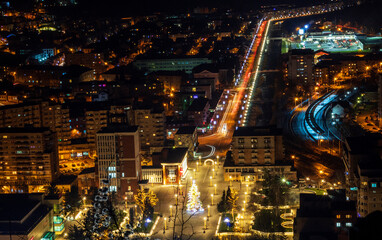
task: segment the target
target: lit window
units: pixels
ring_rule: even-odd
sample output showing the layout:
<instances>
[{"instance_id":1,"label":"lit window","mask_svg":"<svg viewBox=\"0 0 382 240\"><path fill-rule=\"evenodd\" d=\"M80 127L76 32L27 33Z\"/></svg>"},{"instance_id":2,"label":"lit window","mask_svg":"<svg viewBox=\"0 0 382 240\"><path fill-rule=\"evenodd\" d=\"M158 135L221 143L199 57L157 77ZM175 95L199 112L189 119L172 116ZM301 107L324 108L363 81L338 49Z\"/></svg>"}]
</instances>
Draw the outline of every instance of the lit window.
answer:
<instances>
[{"instance_id":1,"label":"lit window","mask_svg":"<svg viewBox=\"0 0 382 240\"><path fill-rule=\"evenodd\" d=\"M377 183L372 183L371 186L372 188L376 188L377 187Z\"/></svg>"},{"instance_id":2,"label":"lit window","mask_svg":"<svg viewBox=\"0 0 382 240\"><path fill-rule=\"evenodd\" d=\"M352 215L348 214L346 216L347 219L351 218L351 216Z\"/></svg>"},{"instance_id":3,"label":"lit window","mask_svg":"<svg viewBox=\"0 0 382 240\"><path fill-rule=\"evenodd\" d=\"M346 227L352 227L352 223L348 222L346 223Z\"/></svg>"},{"instance_id":4,"label":"lit window","mask_svg":"<svg viewBox=\"0 0 382 240\"><path fill-rule=\"evenodd\" d=\"M336 215L336 218L339 219L341 218L341 215L337 214L339 215Z\"/></svg>"},{"instance_id":5,"label":"lit window","mask_svg":"<svg viewBox=\"0 0 382 240\"><path fill-rule=\"evenodd\" d=\"M336 227L341 227L341 223L339 222L337 222L336 225Z\"/></svg>"}]
</instances>

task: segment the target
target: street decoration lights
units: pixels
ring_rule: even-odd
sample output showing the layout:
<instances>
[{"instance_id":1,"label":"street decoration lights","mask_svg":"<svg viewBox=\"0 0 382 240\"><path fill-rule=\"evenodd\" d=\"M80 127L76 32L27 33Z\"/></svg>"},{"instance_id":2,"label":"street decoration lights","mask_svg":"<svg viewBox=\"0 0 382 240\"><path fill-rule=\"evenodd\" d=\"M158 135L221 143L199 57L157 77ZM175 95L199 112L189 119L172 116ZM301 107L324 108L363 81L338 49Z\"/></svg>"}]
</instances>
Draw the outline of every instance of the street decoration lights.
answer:
<instances>
[{"instance_id":1,"label":"street decoration lights","mask_svg":"<svg viewBox=\"0 0 382 240\"><path fill-rule=\"evenodd\" d=\"M187 208L187 212L193 213L198 212L202 212L204 211L200 198L200 193L196 184L194 179L190 190L188 194Z\"/></svg>"}]
</instances>

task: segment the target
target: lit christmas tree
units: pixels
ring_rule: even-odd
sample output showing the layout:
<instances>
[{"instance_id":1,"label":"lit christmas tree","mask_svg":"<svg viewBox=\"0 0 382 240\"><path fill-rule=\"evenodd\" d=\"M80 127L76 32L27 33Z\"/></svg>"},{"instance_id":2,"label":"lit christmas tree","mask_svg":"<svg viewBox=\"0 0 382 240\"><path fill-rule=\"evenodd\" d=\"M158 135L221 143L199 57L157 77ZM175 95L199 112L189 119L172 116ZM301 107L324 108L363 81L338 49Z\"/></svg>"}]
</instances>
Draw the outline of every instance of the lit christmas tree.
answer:
<instances>
[{"instance_id":1,"label":"lit christmas tree","mask_svg":"<svg viewBox=\"0 0 382 240\"><path fill-rule=\"evenodd\" d=\"M194 179L190 190L188 194L187 209L188 212L192 213L199 212L203 212L204 210L202 206L202 204L200 200L200 193L196 184Z\"/></svg>"}]
</instances>

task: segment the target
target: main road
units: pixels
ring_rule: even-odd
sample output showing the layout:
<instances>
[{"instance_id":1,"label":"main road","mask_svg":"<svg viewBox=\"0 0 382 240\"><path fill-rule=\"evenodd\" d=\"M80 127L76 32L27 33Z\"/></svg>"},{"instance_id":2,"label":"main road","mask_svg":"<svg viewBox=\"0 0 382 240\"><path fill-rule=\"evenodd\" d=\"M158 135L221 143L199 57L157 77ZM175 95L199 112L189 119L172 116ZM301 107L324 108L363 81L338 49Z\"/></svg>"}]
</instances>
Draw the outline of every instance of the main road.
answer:
<instances>
[{"instance_id":1,"label":"main road","mask_svg":"<svg viewBox=\"0 0 382 240\"><path fill-rule=\"evenodd\" d=\"M229 148L233 134L237 125L238 114L246 100L245 100L249 92L247 88L253 88L258 69L259 57L264 49L264 32L268 28L269 21L264 20L260 20L254 37L251 43L250 49L248 51L241 70L236 81L236 87L230 90L225 91L223 97L227 96L230 100L225 104L228 104L221 120L214 133L209 135L200 136L198 140L200 145L204 146L208 145L216 147L216 155L223 155Z\"/></svg>"}]
</instances>

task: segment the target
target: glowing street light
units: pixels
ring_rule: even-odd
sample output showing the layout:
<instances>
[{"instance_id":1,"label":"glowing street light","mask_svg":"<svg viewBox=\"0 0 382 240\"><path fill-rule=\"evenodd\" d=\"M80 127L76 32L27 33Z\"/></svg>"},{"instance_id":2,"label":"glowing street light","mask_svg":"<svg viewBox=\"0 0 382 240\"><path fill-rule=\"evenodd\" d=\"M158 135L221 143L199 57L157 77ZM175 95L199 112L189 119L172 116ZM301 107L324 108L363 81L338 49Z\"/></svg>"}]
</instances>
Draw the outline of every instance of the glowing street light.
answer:
<instances>
[{"instance_id":1,"label":"glowing street light","mask_svg":"<svg viewBox=\"0 0 382 240\"><path fill-rule=\"evenodd\" d=\"M210 205L208 205L208 215L206 216L210 217Z\"/></svg>"},{"instance_id":2,"label":"glowing street light","mask_svg":"<svg viewBox=\"0 0 382 240\"><path fill-rule=\"evenodd\" d=\"M229 176L230 182L230 187L232 187L232 176Z\"/></svg>"},{"instance_id":3,"label":"glowing street light","mask_svg":"<svg viewBox=\"0 0 382 240\"><path fill-rule=\"evenodd\" d=\"M173 216L172 211L173 206L172 205L168 206L170 207L170 217L172 217Z\"/></svg>"},{"instance_id":4,"label":"glowing street light","mask_svg":"<svg viewBox=\"0 0 382 240\"><path fill-rule=\"evenodd\" d=\"M216 196L217 192L217 184L214 184L214 193Z\"/></svg>"},{"instance_id":5,"label":"glowing street light","mask_svg":"<svg viewBox=\"0 0 382 240\"><path fill-rule=\"evenodd\" d=\"M196 162L197 168L196 166L196 171L198 171L199 162Z\"/></svg>"},{"instance_id":6,"label":"glowing street light","mask_svg":"<svg viewBox=\"0 0 382 240\"><path fill-rule=\"evenodd\" d=\"M214 195L213 194L209 195L211 196L211 205L215 205L213 203L213 199Z\"/></svg>"},{"instance_id":7,"label":"glowing street light","mask_svg":"<svg viewBox=\"0 0 382 240\"><path fill-rule=\"evenodd\" d=\"M207 229L207 219L208 218L204 217L204 229Z\"/></svg>"},{"instance_id":8,"label":"glowing street light","mask_svg":"<svg viewBox=\"0 0 382 240\"><path fill-rule=\"evenodd\" d=\"M168 218L164 217L164 230L167 230L167 219Z\"/></svg>"}]
</instances>

